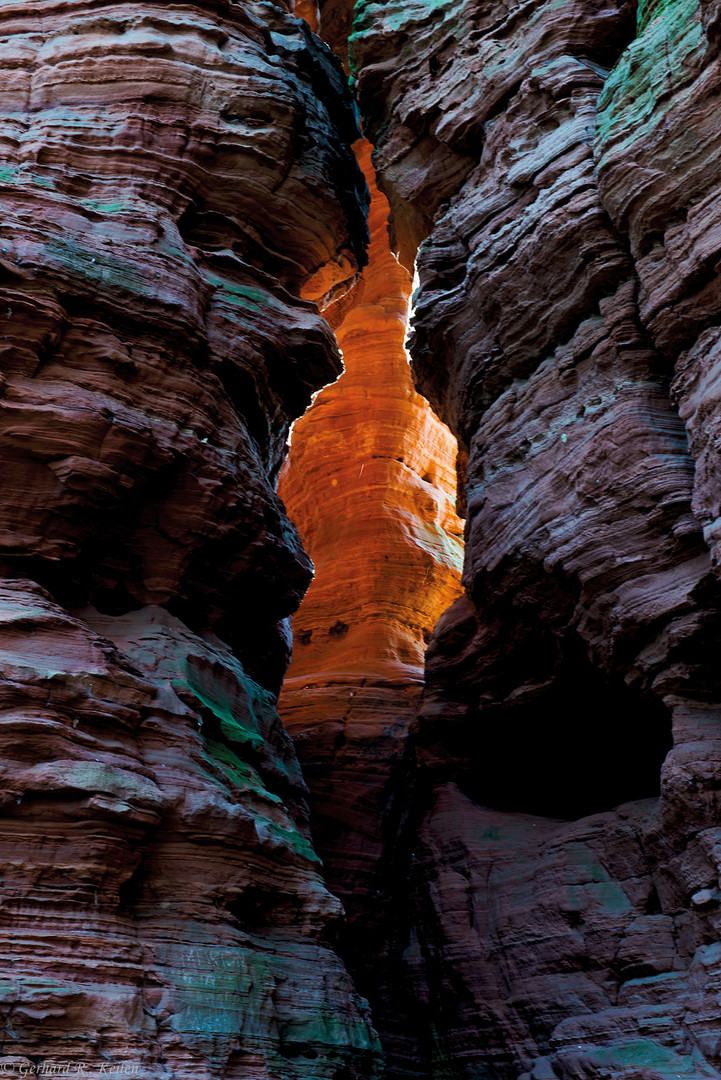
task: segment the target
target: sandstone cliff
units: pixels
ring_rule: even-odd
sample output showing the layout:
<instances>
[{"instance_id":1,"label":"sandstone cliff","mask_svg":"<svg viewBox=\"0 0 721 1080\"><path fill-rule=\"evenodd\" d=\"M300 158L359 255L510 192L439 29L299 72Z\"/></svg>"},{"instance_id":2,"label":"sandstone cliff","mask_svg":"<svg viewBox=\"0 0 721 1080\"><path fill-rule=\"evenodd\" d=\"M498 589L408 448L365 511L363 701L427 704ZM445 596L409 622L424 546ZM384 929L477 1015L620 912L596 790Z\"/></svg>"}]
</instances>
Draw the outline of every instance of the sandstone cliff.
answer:
<instances>
[{"instance_id":1,"label":"sandstone cliff","mask_svg":"<svg viewBox=\"0 0 721 1080\"><path fill-rule=\"evenodd\" d=\"M340 906L324 885L309 836L306 791L292 747L273 706L289 653L287 620L311 579L310 564L273 488L291 422L342 368L332 335L310 300L352 281L364 259L366 191L348 144L359 134L340 66L283 3L153 3L40 0L2 5L3 81L0 91L0 141L3 497L0 503L2 559L2 809L3 1068L59 1063L94 1070L133 1064L143 1077L331 1078L375 1075L377 1044L363 1003L328 940Z\"/></svg>"},{"instance_id":2,"label":"sandstone cliff","mask_svg":"<svg viewBox=\"0 0 721 1080\"><path fill-rule=\"evenodd\" d=\"M342 900L346 915L341 934L342 950L360 987L381 1007L378 992L392 976L385 972L388 907L395 897L395 878L387 842L398 812L399 776L409 725L417 712L426 642L437 619L460 593L461 523L455 513L456 441L413 387L404 344L412 279L390 251L387 229L388 203L376 187L368 142L358 142L356 150L371 191L369 262L351 295L324 308L342 350L345 369L339 380L319 393L307 413L294 425L289 457L280 477L279 491L315 565L315 578L293 622L294 653L278 706L297 750L310 791L312 832L330 890Z\"/></svg>"},{"instance_id":3,"label":"sandstone cliff","mask_svg":"<svg viewBox=\"0 0 721 1080\"><path fill-rule=\"evenodd\" d=\"M721 15L717 0L529 0L512 4L474 0L306 0L291 2L208 0L177 5L111 0L9 0L0 11L4 66L0 91L2 528L2 786L3 1064L82 1063L99 1071L134 1063L147 1080L371 1080L381 1074L380 1046L359 988L371 998L391 1077L461 1080L692 1080L721 1076L719 557L719 141L717 117ZM316 564L316 580L295 622L296 651L282 703L311 791L274 706L290 653L289 621L311 579L311 565L275 491L291 423L342 370L333 327L347 368L296 426L282 491ZM370 264L365 273L367 190L350 148L360 135L340 64L310 31L315 28L347 64L375 155L379 193L365 143L357 148L372 191ZM421 395L458 437L467 515L462 597L457 595L458 524L452 509L454 444ZM403 344L411 269L418 258L411 348L413 389Z\"/></svg>"},{"instance_id":4,"label":"sandstone cliff","mask_svg":"<svg viewBox=\"0 0 721 1080\"><path fill-rule=\"evenodd\" d=\"M718 11L714 4L534 3L481 5L475 0L380 4L362 0L356 5L349 57L379 176L392 206L394 243L408 266L417 254L420 281L410 346L414 378L469 453L464 596L442 617L429 646L424 699L416 729L411 823L406 832L409 914L402 936L408 983L418 995L420 1065L396 1055L395 1075L582 1080L719 1076L721 1057L719 918L719 688L718 485L719 141L715 103L720 81Z\"/></svg>"}]
</instances>

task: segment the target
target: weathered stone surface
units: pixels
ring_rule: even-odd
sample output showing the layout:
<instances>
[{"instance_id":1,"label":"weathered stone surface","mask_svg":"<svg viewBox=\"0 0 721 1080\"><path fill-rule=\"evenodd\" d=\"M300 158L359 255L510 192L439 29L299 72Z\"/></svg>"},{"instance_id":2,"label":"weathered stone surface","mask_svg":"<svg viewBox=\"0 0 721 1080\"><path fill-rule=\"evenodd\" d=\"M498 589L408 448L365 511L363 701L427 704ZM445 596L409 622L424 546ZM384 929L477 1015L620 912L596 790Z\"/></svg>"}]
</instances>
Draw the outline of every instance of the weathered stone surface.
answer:
<instances>
[{"instance_id":1,"label":"weathered stone surface","mask_svg":"<svg viewBox=\"0 0 721 1080\"><path fill-rule=\"evenodd\" d=\"M390 197L397 243L405 265L412 265L419 243L427 238L439 206L457 192L482 155L485 137L526 79L562 56L581 58L588 74L610 65L617 57L626 39L633 35L633 6L596 0L589 4L543 2L481 5L475 0L437 0L384 4L370 0L358 0L349 52L363 114L376 147L380 184ZM539 94L538 109L543 112L543 95Z\"/></svg>"},{"instance_id":2,"label":"weathered stone surface","mask_svg":"<svg viewBox=\"0 0 721 1080\"><path fill-rule=\"evenodd\" d=\"M356 147L371 190L369 263L351 296L326 309L343 352L345 371L338 381L320 392L309 411L294 426L290 453L278 487L315 565L316 576L293 622L294 654L279 703L280 714L294 740L310 790L312 832L330 890L342 899L346 915L339 940L361 990L372 997L375 1024L386 1026L388 908L395 885L392 843L393 821L402 810L394 801L408 728L418 706L425 642L440 613L459 594L462 526L455 513L455 440L412 386L404 343L411 278L390 252L386 224L389 205L375 187L368 143Z\"/></svg>"},{"instance_id":3,"label":"weathered stone surface","mask_svg":"<svg viewBox=\"0 0 721 1080\"><path fill-rule=\"evenodd\" d=\"M159 607L113 617L85 609L81 619L68 616L32 583L15 581L4 584L2 599L4 829L3 834L5 987L2 1006L7 1058L38 1054L56 1061L134 1063L150 1075L217 1076L305 1075L304 1057L313 1056L312 1075L333 1076L337 1066L356 1060L363 1076L371 1066L373 1046L363 1009L339 961L321 940L323 927L338 916L339 903L326 892L309 840L304 787L292 749L267 692L249 679L225 645L198 637Z\"/></svg>"},{"instance_id":4,"label":"weathered stone surface","mask_svg":"<svg viewBox=\"0 0 721 1080\"><path fill-rule=\"evenodd\" d=\"M423 662L425 640L438 616L457 596L462 526L454 512L456 442L412 386L404 345L410 278L389 250L386 230L387 204L376 190L371 215L370 264L349 300L328 308L328 317L337 322L336 337L343 353L345 370L337 382L323 390L293 429L291 452L278 488L315 564L315 578L294 624L295 658L287 679L304 679L306 672L370 672L392 678L417 676ZM368 145L360 147L366 167L370 169Z\"/></svg>"},{"instance_id":5,"label":"weathered stone surface","mask_svg":"<svg viewBox=\"0 0 721 1080\"><path fill-rule=\"evenodd\" d=\"M357 5L350 57L380 176L393 208L396 243L407 263L421 240L411 353L414 378L468 451L465 595L443 616L429 646L423 706L414 733L415 773L405 837L411 886L399 925L409 983L423 1000L416 1062L397 1054L393 1074L577 1080L719 1076L721 1043L714 997L718 986L716 856L712 851L719 818L719 594L716 574L717 465L718 177L714 103L719 79L715 8L682 4L642 5L636 16L626 5L526 4L513 7L442 2ZM581 874L579 845L594 854Z\"/></svg>"},{"instance_id":6,"label":"weathered stone surface","mask_svg":"<svg viewBox=\"0 0 721 1080\"><path fill-rule=\"evenodd\" d=\"M2 554L12 560L33 558L73 602L91 589L109 604L174 602L185 617L202 609L207 625L233 611L231 633L244 634L238 608L254 609L253 648L296 605L309 579L308 567L264 474L274 476L283 455L289 421L308 404L312 390L339 370L326 327L291 291L311 283L328 261L339 278L353 258L345 218L348 211L356 238L363 217L353 195L359 181L314 90L340 95L341 77L328 55L276 7L246 8L226 25L201 7L189 8L187 21L171 24L163 7L106 4L101 22L93 6L73 5L73 33L67 33L67 10L44 4L28 20L21 7L5 6L1 28L12 50L2 97L3 291L4 443L11 487ZM348 104L333 106L346 135L355 129ZM23 494L38 489L39 508Z\"/></svg>"},{"instance_id":7,"label":"weathered stone surface","mask_svg":"<svg viewBox=\"0 0 721 1080\"><path fill-rule=\"evenodd\" d=\"M717 567L718 487L711 478L719 463L714 433L718 424L716 329L721 302L718 266L721 255L721 220L718 203L718 165L721 146L715 122L714 100L721 85L715 17L711 6L675 3L662 7L646 3L639 14L639 36L610 76L600 105L597 152L601 193L618 227L628 236L639 281L639 300L642 316L657 343L677 371L673 390L689 431L691 448L697 466L693 504Z\"/></svg>"},{"instance_id":8,"label":"weathered stone surface","mask_svg":"<svg viewBox=\"0 0 721 1080\"><path fill-rule=\"evenodd\" d=\"M146 1078L369 1078L377 1073L377 1044L364 1003L328 941L341 907L326 889L310 839L305 784L274 704L289 652L288 620L310 580L311 566L273 488L292 421L341 366L334 340L310 299L351 284L365 256L365 188L348 143L358 135L340 67L284 4L42 2L3 5L0 18L5 73L0 95L1 296L3 498L0 504L0 616L2 828L3 1070L12 1056L29 1068L40 1062L81 1063L88 1073L130 1063Z\"/></svg>"},{"instance_id":9,"label":"weathered stone surface","mask_svg":"<svg viewBox=\"0 0 721 1080\"><path fill-rule=\"evenodd\" d=\"M494 1080L698 1080L721 1075L719 912L721 908L719 613L719 393L718 4L601 2L422 0L357 3L349 57L402 265L387 250L383 199L375 197L372 268L362 279L365 195L347 144L358 134L339 66L284 4L41 2L3 5L4 82L0 92L1 435L6 479L0 521L4 901L4 1050L37 1060L138 1061L148 1076L339 1080L378 1074L377 1044L364 1006L331 946L341 909L321 878L308 824L313 822L328 881L348 910L340 942L374 1001L390 1057L389 1075ZM424 699L405 754L429 629L456 593L450 441L410 383L402 340L411 266L422 241L412 354L415 381L460 439L468 508L464 595L442 616L428 649ZM348 369L298 426L284 494L316 561L317 579L296 624L296 654L283 705L312 786L311 804L274 704L289 652L288 620L310 579L310 565L273 489L291 421L341 368L317 299L339 336ZM327 0L294 8L341 50L350 6Z\"/></svg>"}]
</instances>

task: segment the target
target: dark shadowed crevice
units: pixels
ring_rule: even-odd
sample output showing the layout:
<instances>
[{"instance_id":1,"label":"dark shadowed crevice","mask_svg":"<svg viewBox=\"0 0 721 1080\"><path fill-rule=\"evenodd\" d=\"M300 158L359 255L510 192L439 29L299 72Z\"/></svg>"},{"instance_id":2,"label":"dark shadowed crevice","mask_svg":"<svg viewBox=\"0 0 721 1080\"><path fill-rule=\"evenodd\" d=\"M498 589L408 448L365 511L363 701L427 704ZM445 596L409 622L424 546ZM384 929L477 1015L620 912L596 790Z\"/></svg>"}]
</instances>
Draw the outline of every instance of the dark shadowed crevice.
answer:
<instances>
[{"instance_id":1,"label":"dark shadowed crevice","mask_svg":"<svg viewBox=\"0 0 721 1080\"><path fill-rule=\"evenodd\" d=\"M625 802L659 796L661 764L672 746L670 713L658 700L626 686L620 678L606 676L591 664L579 643L569 647L555 681L496 709L484 710L463 728L467 744L467 762L458 775L459 788L476 802L498 811L533 814L569 820L612 809Z\"/></svg>"}]
</instances>

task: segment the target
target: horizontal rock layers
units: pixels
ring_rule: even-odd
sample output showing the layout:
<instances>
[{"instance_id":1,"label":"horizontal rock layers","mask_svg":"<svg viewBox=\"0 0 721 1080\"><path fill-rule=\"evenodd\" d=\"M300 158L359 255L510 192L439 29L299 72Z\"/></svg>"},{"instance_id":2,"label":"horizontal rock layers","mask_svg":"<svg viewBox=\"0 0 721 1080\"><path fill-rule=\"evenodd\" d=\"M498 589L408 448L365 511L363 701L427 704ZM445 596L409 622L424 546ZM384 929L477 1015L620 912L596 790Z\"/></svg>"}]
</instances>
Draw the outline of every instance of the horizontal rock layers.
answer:
<instances>
[{"instance_id":1,"label":"horizontal rock layers","mask_svg":"<svg viewBox=\"0 0 721 1080\"><path fill-rule=\"evenodd\" d=\"M419 997L419 1060L396 1060L390 1074L569 1080L719 1076L721 1035L717 1006L719 889L719 596L716 543L719 487L716 464L719 210L715 100L719 83L718 11L709 4L555 4L480 5L476 1L357 3L349 55L381 182L390 199L396 247L408 266L421 242L411 350L414 379L469 452L464 596L442 618L429 645L424 699L414 736L416 769L408 830L407 977Z\"/></svg>"},{"instance_id":2,"label":"horizontal rock layers","mask_svg":"<svg viewBox=\"0 0 721 1080\"><path fill-rule=\"evenodd\" d=\"M325 887L309 836L306 788L274 704L289 652L287 620L310 580L311 566L273 488L292 420L342 367L332 335L311 301L352 281L364 259L366 191L348 144L358 135L340 67L284 4L39 2L3 5L0 18L4 63L0 108L1 291L3 497L0 503L2 786L3 1063L80 1062L89 1071L132 1063L146 1077L344 1080L377 1074L377 1044L366 1010L328 941L341 908Z\"/></svg>"},{"instance_id":3,"label":"horizontal rock layers","mask_svg":"<svg viewBox=\"0 0 721 1080\"><path fill-rule=\"evenodd\" d=\"M455 513L455 440L413 388L404 345L411 277L390 252L387 231L388 204L375 186L368 143L358 143L357 151L371 190L369 263L351 296L325 309L343 352L345 371L338 381L318 394L308 412L294 425L289 456L278 488L315 564L315 578L293 622L294 652L278 708L296 746L310 790L312 832L330 890L342 899L346 912L341 945L362 990L372 998L375 1023L383 1028L389 1022L384 1006L386 926L393 875L390 820L401 809L393 803L408 728L418 706L425 642L439 614L458 596L462 553L460 522Z\"/></svg>"},{"instance_id":4,"label":"horizontal rock layers","mask_svg":"<svg viewBox=\"0 0 721 1080\"><path fill-rule=\"evenodd\" d=\"M719 9L714 1L479 4L477 0L357 2L348 56L387 202L374 191L371 266L362 278L367 194L348 145L359 135L339 65L284 3L138 3L44 0L3 6L0 138L3 499L0 508L2 701L3 1053L22 1062L136 1063L150 1077L346 1080L380 1075L378 1038L332 942L352 959L361 990L373 995L391 1063L386 1075L505 1080L694 1080L721 1075L718 592L718 155ZM432 625L457 594L452 441L411 385L403 344L410 270L420 243L412 355L415 383L457 435L468 466L464 593L440 619L426 657L426 685L409 755L403 750L421 690L421 658ZM306 786L274 705L289 653L289 620L310 580L311 566L274 490L292 420L341 369L329 322L337 331L347 370L297 427L283 492L316 563L317 579L295 624L296 653L283 704L312 788L311 814L330 892L311 841ZM342 52L350 6L329 0L297 7ZM399 264L385 243L388 206Z\"/></svg>"}]
</instances>

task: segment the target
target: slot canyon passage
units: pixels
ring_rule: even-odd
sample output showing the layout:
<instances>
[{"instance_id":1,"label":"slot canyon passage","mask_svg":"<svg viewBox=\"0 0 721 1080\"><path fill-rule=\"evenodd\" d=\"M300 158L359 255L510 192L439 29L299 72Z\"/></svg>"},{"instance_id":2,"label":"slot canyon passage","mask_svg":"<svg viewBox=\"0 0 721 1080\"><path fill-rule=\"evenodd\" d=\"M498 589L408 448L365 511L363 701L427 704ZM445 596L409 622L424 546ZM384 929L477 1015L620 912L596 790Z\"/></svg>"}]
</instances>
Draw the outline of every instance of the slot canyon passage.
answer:
<instances>
[{"instance_id":1,"label":"slot canyon passage","mask_svg":"<svg viewBox=\"0 0 721 1080\"><path fill-rule=\"evenodd\" d=\"M6 0L0 7L0 310L1 342L0 867L2 1075L138 1076L150 1080L690 1080L721 1076L721 549L721 128L720 0L303 0L187 0ZM403 345L414 269L411 333Z\"/></svg>"}]
</instances>

